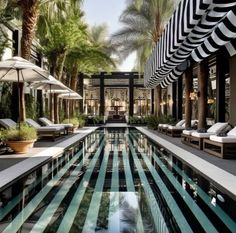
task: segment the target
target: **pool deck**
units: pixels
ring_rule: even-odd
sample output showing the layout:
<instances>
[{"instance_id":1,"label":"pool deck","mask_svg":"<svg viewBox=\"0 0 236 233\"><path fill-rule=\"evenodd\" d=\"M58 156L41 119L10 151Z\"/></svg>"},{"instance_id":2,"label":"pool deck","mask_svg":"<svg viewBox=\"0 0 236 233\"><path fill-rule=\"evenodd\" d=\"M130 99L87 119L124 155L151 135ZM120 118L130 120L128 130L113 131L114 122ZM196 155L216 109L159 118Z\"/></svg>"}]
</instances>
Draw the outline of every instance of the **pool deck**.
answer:
<instances>
[{"instance_id":1,"label":"pool deck","mask_svg":"<svg viewBox=\"0 0 236 233\"><path fill-rule=\"evenodd\" d=\"M60 138L56 141L46 140L39 141L35 143L34 147L26 154L16 154L0 155L0 190L11 184L13 181L24 175L31 170L35 168L46 161L64 152L64 150L85 137L89 134L97 129L99 127L85 127L78 130L74 133Z\"/></svg>"},{"instance_id":2,"label":"pool deck","mask_svg":"<svg viewBox=\"0 0 236 233\"><path fill-rule=\"evenodd\" d=\"M235 201L236 199L236 160L228 160L219 158L211 155L203 151L193 148L182 143L180 138L176 138L168 136L153 130L151 130L145 127L135 127L140 131L146 135L150 138L169 150L170 152L174 154L180 159L185 161L189 166L194 168L205 177L211 180L214 185L214 183L222 187L227 194L231 196Z\"/></svg>"}]
</instances>

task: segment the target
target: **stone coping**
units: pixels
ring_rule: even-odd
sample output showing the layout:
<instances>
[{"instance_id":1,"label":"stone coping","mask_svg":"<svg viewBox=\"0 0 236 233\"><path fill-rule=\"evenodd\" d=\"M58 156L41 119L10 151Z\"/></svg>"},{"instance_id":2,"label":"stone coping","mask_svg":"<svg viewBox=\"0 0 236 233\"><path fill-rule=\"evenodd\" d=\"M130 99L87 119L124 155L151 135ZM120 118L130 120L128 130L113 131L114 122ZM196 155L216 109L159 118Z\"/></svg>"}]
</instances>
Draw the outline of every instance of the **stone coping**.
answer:
<instances>
[{"instance_id":1,"label":"stone coping","mask_svg":"<svg viewBox=\"0 0 236 233\"><path fill-rule=\"evenodd\" d=\"M149 130L142 127L136 127L136 130L137 129L148 137L164 147L178 158L186 163L191 167L198 171L201 175L205 177L213 183L222 188L224 192L229 195L232 199L236 200L236 176L212 164L188 151L185 150L166 140L151 132Z\"/></svg>"},{"instance_id":2,"label":"stone coping","mask_svg":"<svg viewBox=\"0 0 236 233\"><path fill-rule=\"evenodd\" d=\"M17 179L24 176L28 172L33 170L38 166L42 164L46 161L58 155L63 153L65 149L69 147L85 137L97 129L99 127L87 127L78 130L75 135L56 144L50 147L32 148L33 149L29 152L29 156L28 154L23 155L19 155L17 156L27 156L28 158L8 168L1 171L0 174L1 179L0 180L0 191L4 189L11 184ZM6 156L10 159L16 157L17 155L11 155Z\"/></svg>"}]
</instances>

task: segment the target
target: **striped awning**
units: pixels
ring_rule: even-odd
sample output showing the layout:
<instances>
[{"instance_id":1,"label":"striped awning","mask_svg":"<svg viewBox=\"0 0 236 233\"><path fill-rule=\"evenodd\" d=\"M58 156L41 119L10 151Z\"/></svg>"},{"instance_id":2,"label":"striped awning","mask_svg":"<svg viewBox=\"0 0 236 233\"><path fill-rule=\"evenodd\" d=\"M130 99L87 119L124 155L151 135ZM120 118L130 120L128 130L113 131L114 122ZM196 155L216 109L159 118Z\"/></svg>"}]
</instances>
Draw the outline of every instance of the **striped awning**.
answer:
<instances>
[{"instance_id":1,"label":"striped awning","mask_svg":"<svg viewBox=\"0 0 236 233\"><path fill-rule=\"evenodd\" d=\"M232 42L233 39L236 38L236 0L182 0L179 4L176 10L169 21L158 42L154 48L151 55L147 61L144 70L145 86L151 88L155 87L159 84L164 87L179 78L188 66L188 60L192 59L198 62L202 60L218 50L220 47L224 46L231 56L236 53L236 48Z\"/></svg>"}]
</instances>

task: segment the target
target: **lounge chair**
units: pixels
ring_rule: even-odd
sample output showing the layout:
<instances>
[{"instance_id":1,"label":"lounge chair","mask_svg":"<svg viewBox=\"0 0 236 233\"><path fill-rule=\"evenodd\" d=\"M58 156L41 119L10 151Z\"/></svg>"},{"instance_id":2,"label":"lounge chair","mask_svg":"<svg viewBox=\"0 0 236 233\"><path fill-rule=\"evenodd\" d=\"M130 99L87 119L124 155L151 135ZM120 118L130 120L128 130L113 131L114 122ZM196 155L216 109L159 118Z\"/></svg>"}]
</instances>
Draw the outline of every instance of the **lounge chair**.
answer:
<instances>
[{"instance_id":1,"label":"lounge chair","mask_svg":"<svg viewBox=\"0 0 236 233\"><path fill-rule=\"evenodd\" d=\"M208 138L210 139L204 139L203 142L203 150L213 155L215 155L221 158L232 159L236 159L236 127L235 127L229 131L225 136L221 135L222 136L212 135Z\"/></svg>"},{"instance_id":2,"label":"lounge chair","mask_svg":"<svg viewBox=\"0 0 236 233\"><path fill-rule=\"evenodd\" d=\"M16 122L15 123L12 119L6 118L4 119L0 119L0 124L3 128L8 129L12 128L16 128L17 125Z\"/></svg>"},{"instance_id":3,"label":"lounge chair","mask_svg":"<svg viewBox=\"0 0 236 233\"><path fill-rule=\"evenodd\" d=\"M53 138L54 141L56 139L54 138L61 136L63 133L64 135L65 128L62 126L56 126L52 127L44 126L40 126L38 123L31 119L27 118L26 121L26 122L29 126L33 127L38 130L37 131L39 137L48 136Z\"/></svg>"},{"instance_id":4,"label":"lounge chair","mask_svg":"<svg viewBox=\"0 0 236 233\"><path fill-rule=\"evenodd\" d=\"M184 123L180 126L168 126L166 130L167 135L174 137L180 137L182 133L182 132L185 128L185 123ZM191 128L193 128L197 126L197 122L199 121L196 120L191 120Z\"/></svg>"},{"instance_id":5,"label":"lounge chair","mask_svg":"<svg viewBox=\"0 0 236 233\"><path fill-rule=\"evenodd\" d=\"M229 127L228 123L223 122L219 122L217 123L216 123L212 126L205 132L200 132L200 130L183 130L182 137L182 141L183 143L191 146L201 150L203 149L203 140L204 138L208 138L212 135L216 135L220 133L228 127Z\"/></svg>"},{"instance_id":6,"label":"lounge chair","mask_svg":"<svg viewBox=\"0 0 236 233\"><path fill-rule=\"evenodd\" d=\"M48 119L44 117L40 118L39 117L39 121L46 126L51 127L60 126L64 127L66 135L67 134L70 132L72 132L70 133L74 132L75 126L74 128L73 124L67 123L69 124L55 124L51 121Z\"/></svg>"},{"instance_id":7,"label":"lounge chair","mask_svg":"<svg viewBox=\"0 0 236 233\"><path fill-rule=\"evenodd\" d=\"M168 124L158 124L158 131L163 133L167 133L167 128L172 125ZM185 120L183 120L185 119L181 120L175 125L176 127L180 127L184 125L185 124Z\"/></svg>"}]
</instances>

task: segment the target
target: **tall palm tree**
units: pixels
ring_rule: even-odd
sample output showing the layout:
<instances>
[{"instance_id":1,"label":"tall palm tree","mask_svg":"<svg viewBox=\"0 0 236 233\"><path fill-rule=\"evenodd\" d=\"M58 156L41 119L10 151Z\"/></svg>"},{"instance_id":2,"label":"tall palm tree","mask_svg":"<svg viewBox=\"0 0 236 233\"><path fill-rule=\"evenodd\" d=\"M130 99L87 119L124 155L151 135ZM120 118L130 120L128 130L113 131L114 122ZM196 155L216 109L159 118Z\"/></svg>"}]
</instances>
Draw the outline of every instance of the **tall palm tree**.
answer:
<instances>
[{"instance_id":1,"label":"tall palm tree","mask_svg":"<svg viewBox=\"0 0 236 233\"><path fill-rule=\"evenodd\" d=\"M36 33L38 19L40 11L40 6L43 4L49 3L51 1L49 0L10 0L12 1L8 1L8 7L12 12L15 8L19 9L20 14L17 15L21 21L22 25L21 49L21 57L22 57L28 60L30 59L32 43L35 36L35 31ZM21 99L20 104L21 102L20 111L21 112L19 121L25 121L26 116L25 111L25 106L24 93L23 91L24 87L24 83L20 83L19 88L20 93L19 98ZM59 0L55 0L54 2L58 4L63 2L65 1ZM1 0L5 3L7 1Z\"/></svg>"},{"instance_id":2,"label":"tall palm tree","mask_svg":"<svg viewBox=\"0 0 236 233\"><path fill-rule=\"evenodd\" d=\"M67 55L72 50L77 46L83 47L88 45L87 27L82 18L83 15L79 7L75 12L74 8L71 8L61 14L61 17L58 15L47 17L47 11L45 16L40 19L42 23L41 23L37 33L40 43L42 51L48 59L51 70L51 74L56 78L61 81L62 81L63 70ZM55 123L59 121L58 107L57 102L57 96L55 93L54 104L54 115L52 114L50 115L54 116Z\"/></svg>"},{"instance_id":3,"label":"tall palm tree","mask_svg":"<svg viewBox=\"0 0 236 233\"><path fill-rule=\"evenodd\" d=\"M102 24L103 25L92 26L88 31L88 44L83 46L79 45L76 47L70 50L67 56L65 66L67 70L70 74L70 88L75 91L77 91L76 88L77 88L79 73L87 74L91 74L106 70L110 71L116 67L116 60L112 56L115 52L114 48L108 43L107 38L108 33L106 25ZM74 105L72 100L71 103L71 108L70 106L71 114L69 115L73 115L74 109Z\"/></svg>"},{"instance_id":4,"label":"tall palm tree","mask_svg":"<svg viewBox=\"0 0 236 233\"><path fill-rule=\"evenodd\" d=\"M112 35L111 40L113 44L117 46L118 50L124 59L133 52L136 52L137 57L136 66L138 68L139 72L143 72L145 62L150 54L152 49L160 37L163 30L165 24L173 11L174 5L175 5L173 0L129 0L127 8L125 9L120 17L120 21L124 24L123 28ZM161 114L160 99L157 99L157 112L159 116ZM157 88L158 98L162 97L160 96L161 89L159 85Z\"/></svg>"}]
</instances>

